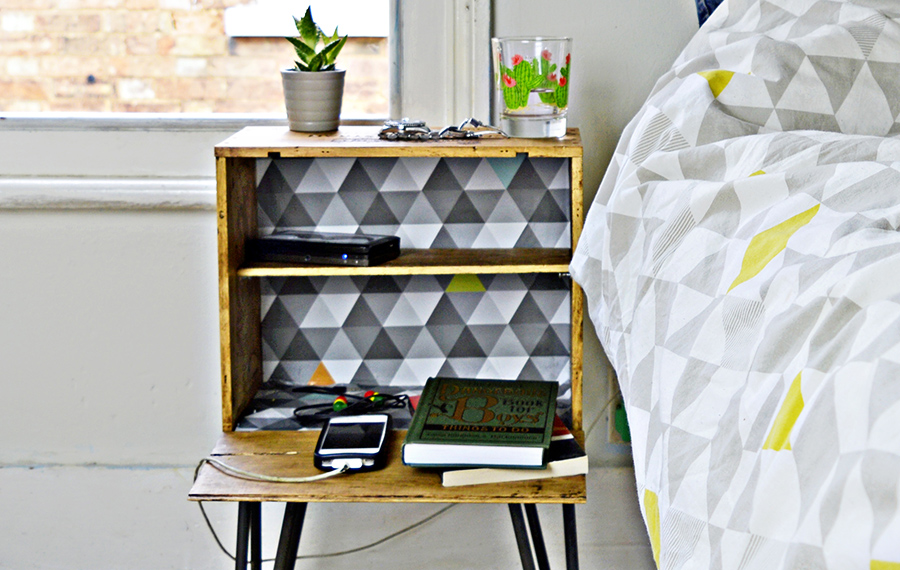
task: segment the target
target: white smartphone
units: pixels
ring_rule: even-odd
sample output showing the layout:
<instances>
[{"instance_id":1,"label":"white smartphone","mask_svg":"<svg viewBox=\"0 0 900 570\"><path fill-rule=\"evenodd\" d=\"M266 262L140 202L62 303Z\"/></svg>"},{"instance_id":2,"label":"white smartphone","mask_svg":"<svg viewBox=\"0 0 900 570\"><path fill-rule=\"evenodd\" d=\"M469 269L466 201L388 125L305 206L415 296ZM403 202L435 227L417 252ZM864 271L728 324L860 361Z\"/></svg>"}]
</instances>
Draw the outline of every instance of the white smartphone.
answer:
<instances>
[{"instance_id":1,"label":"white smartphone","mask_svg":"<svg viewBox=\"0 0 900 570\"><path fill-rule=\"evenodd\" d=\"M367 414L354 416L338 416L329 419L321 430L314 453L314 464L318 469L326 471L342 468L346 465L350 470L373 470L383 468L387 453L386 440L391 428L392 418L387 414Z\"/></svg>"}]
</instances>

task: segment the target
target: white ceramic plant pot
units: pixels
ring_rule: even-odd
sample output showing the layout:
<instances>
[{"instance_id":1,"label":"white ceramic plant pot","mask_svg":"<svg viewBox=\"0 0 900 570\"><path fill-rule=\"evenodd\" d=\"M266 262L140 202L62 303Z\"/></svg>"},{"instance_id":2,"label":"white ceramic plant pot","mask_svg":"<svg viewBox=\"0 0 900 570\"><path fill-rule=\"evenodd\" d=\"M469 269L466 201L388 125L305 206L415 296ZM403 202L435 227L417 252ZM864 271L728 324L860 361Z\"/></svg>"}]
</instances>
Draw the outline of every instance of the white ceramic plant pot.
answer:
<instances>
[{"instance_id":1,"label":"white ceramic plant pot","mask_svg":"<svg viewBox=\"0 0 900 570\"><path fill-rule=\"evenodd\" d=\"M306 72L291 69L282 69L282 75L285 103L290 130L302 132L319 132L332 131L338 128L341 109L345 70Z\"/></svg>"}]
</instances>

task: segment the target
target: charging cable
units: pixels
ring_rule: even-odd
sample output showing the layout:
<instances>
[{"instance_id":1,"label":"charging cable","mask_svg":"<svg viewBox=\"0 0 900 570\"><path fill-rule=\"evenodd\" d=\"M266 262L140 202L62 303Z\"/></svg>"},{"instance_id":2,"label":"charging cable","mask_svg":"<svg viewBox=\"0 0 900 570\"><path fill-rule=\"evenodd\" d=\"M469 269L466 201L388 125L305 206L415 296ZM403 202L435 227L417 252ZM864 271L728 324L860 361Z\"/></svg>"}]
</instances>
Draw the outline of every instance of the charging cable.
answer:
<instances>
[{"instance_id":1,"label":"charging cable","mask_svg":"<svg viewBox=\"0 0 900 570\"><path fill-rule=\"evenodd\" d=\"M208 457L201 460L197 467L195 473L199 471L203 464L207 463L228 475L255 481L259 481L285 483L303 483L321 480L345 473L355 467L348 460L342 461L336 460L334 464L334 470L313 476L301 477L283 477L268 475L246 471L228 464L218 459L212 457Z\"/></svg>"},{"instance_id":2,"label":"charging cable","mask_svg":"<svg viewBox=\"0 0 900 570\"><path fill-rule=\"evenodd\" d=\"M229 475L255 480L279 482L295 482L300 483L323 479L345 473L353 468L347 461L341 460L341 464L332 471L315 476L294 478L286 477L278 477L254 473L237 468L212 457L208 457L201 460L195 469L194 476L194 481L196 481L200 468L207 463ZM297 557L297 560L336 557L367 550L390 540L421 526L446 512L458 504L452 503L445 506L436 512L380 539L365 545L338 552L302 555ZM212 524L207 514L202 501L197 501L198 506L204 520L216 543L222 552L231 559L235 561L235 556L229 552L221 541ZM270 562L274 559L269 559L262 562Z\"/></svg>"}]
</instances>

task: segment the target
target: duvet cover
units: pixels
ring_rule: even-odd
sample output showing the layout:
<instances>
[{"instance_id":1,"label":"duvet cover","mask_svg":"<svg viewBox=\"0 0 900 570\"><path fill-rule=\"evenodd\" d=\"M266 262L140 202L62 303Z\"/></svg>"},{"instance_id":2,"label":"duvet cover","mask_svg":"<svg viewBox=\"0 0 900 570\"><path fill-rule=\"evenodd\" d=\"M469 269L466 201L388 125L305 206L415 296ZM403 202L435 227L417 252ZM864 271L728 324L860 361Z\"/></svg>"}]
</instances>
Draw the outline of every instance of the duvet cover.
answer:
<instances>
[{"instance_id":1,"label":"duvet cover","mask_svg":"<svg viewBox=\"0 0 900 570\"><path fill-rule=\"evenodd\" d=\"M900 568L900 177L900 1L726 0L702 27L626 129L588 215L570 270L584 289L598 335L619 380L630 426L639 498L658 567L666 569Z\"/></svg>"}]
</instances>

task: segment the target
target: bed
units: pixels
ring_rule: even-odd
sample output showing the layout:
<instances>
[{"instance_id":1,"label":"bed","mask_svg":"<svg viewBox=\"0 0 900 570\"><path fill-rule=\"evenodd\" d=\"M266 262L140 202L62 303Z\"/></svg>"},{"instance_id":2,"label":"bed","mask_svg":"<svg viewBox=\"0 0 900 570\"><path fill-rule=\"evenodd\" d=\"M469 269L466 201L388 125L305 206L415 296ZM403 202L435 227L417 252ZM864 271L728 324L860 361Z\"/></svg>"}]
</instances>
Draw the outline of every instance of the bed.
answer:
<instances>
[{"instance_id":1,"label":"bed","mask_svg":"<svg viewBox=\"0 0 900 570\"><path fill-rule=\"evenodd\" d=\"M638 495L658 567L666 569L900 568L900 175L900 1L726 0L706 21L624 131L586 220L570 269L585 291L590 317L619 382L629 422Z\"/></svg>"}]
</instances>

